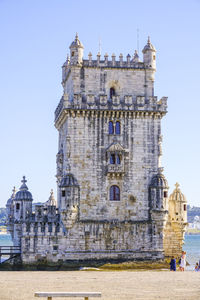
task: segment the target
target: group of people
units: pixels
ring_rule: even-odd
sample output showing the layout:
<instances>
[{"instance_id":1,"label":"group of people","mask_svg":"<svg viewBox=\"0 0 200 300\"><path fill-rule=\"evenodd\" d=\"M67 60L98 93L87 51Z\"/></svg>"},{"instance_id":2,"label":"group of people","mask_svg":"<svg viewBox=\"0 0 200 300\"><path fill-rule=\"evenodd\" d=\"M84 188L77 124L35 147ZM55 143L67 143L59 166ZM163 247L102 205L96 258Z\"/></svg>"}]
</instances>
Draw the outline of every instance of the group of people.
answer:
<instances>
[{"instance_id":1,"label":"group of people","mask_svg":"<svg viewBox=\"0 0 200 300\"><path fill-rule=\"evenodd\" d=\"M182 251L182 254L178 262L179 263L179 267L180 271L185 271L186 265L186 252L184 251ZM172 256L170 263L170 271L176 271L176 260L174 256Z\"/></svg>"}]
</instances>

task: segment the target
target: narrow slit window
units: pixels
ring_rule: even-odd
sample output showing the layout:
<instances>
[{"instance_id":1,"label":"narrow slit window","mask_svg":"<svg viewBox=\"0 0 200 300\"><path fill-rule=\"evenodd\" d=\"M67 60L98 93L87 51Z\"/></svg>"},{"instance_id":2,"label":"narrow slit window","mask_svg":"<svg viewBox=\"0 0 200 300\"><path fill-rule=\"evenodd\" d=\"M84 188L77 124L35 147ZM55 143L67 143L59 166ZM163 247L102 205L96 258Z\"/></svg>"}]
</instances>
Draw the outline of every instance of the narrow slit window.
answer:
<instances>
[{"instance_id":1,"label":"narrow slit window","mask_svg":"<svg viewBox=\"0 0 200 300\"><path fill-rule=\"evenodd\" d=\"M115 90L112 86L110 89L110 99L112 99L112 97L116 95Z\"/></svg>"},{"instance_id":2,"label":"narrow slit window","mask_svg":"<svg viewBox=\"0 0 200 300\"><path fill-rule=\"evenodd\" d=\"M116 164L120 165L121 163L120 155L117 154L116 157Z\"/></svg>"},{"instance_id":3,"label":"narrow slit window","mask_svg":"<svg viewBox=\"0 0 200 300\"><path fill-rule=\"evenodd\" d=\"M168 196L168 192L166 191L164 191L164 198L167 198Z\"/></svg>"},{"instance_id":4,"label":"narrow slit window","mask_svg":"<svg viewBox=\"0 0 200 300\"><path fill-rule=\"evenodd\" d=\"M111 154L110 157L110 164L115 164L115 154Z\"/></svg>"},{"instance_id":5,"label":"narrow slit window","mask_svg":"<svg viewBox=\"0 0 200 300\"><path fill-rule=\"evenodd\" d=\"M19 210L20 208L20 204L18 202L16 205L16 210Z\"/></svg>"},{"instance_id":6,"label":"narrow slit window","mask_svg":"<svg viewBox=\"0 0 200 300\"><path fill-rule=\"evenodd\" d=\"M109 121L109 134L114 134L114 126L112 121Z\"/></svg>"},{"instance_id":7,"label":"narrow slit window","mask_svg":"<svg viewBox=\"0 0 200 300\"><path fill-rule=\"evenodd\" d=\"M62 190L62 197L65 197L65 190Z\"/></svg>"},{"instance_id":8,"label":"narrow slit window","mask_svg":"<svg viewBox=\"0 0 200 300\"><path fill-rule=\"evenodd\" d=\"M120 123L121 122L117 121L115 127L115 132L116 134L120 134Z\"/></svg>"}]
</instances>

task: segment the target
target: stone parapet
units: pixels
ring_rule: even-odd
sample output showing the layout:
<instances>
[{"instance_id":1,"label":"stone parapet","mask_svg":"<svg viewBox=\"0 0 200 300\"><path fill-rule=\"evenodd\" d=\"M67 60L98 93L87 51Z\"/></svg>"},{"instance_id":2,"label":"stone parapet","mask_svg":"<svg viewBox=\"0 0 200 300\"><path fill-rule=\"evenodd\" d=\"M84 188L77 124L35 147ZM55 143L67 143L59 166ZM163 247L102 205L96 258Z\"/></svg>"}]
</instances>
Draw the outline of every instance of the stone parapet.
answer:
<instances>
[{"instance_id":1,"label":"stone parapet","mask_svg":"<svg viewBox=\"0 0 200 300\"><path fill-rule=\"evenodd\" d=\"M126 95L123 97L115 96L111 99L106 95L102 95L96 96L91 94L86 96L79 94L74 94L73 101L66 100L62 97L56 109L55 114L55 123L58 119L64 109L71 110L91 110L95 111L96 110L103 111L107 110L108 111L128 111L135 112L139 111L148 112L159 112L166 115L167 109L167 97L162 97L158 102L157 97L152 97L146 98L146 100L144 96L138 96L134 98L130 95Z\"/></svg>"}]
</instances>

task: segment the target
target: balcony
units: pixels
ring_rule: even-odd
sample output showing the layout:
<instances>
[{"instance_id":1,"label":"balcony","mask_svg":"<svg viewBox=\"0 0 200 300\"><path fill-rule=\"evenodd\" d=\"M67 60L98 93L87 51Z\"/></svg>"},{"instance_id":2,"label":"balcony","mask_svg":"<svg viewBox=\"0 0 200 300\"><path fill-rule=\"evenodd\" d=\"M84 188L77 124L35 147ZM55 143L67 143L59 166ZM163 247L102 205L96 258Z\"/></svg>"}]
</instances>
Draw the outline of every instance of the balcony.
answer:
<instances>
[{"instance_id":1,"label":"balcony","mask_svg":"<svg viewBox=\"0 0 200 300\"><path fill-rule=\"evenodd\" d=\"M121 174L125 172L124 169L124 165L120 164L109 164L108 167L107 173L113 173L118 174L116 173Z\"/></svg>"}]
</instances>

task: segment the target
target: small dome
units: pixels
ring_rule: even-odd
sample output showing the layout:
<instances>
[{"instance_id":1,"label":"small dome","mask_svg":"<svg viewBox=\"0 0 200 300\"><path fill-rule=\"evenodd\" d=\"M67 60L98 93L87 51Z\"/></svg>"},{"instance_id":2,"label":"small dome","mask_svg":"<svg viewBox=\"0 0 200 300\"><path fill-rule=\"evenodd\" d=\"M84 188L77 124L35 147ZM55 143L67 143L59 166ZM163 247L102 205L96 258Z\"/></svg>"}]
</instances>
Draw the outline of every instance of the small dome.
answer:
<instances>
[{"instance_id":1,"label":"small dome","mask_svg":"<svg viewBox=\"0 0 200 300\"><path fill-rule=\"evenodd\" d=\"M32 195L28 190L28 188L26 184L27 180L26 181L25 176L23 176L22 184L19 191L17 192L15 196L15 200L31 200L32 202L33 198L32 200Z\"/></svg>"},{"instance_id":2,"label":"small dome","mask_svg":"<svg viewBox=\"0 0 200 300\"><path fill-rule=\"evenodd\" d=\"M78 37L78 36L77 32L76 35L75 39L71 44L69 48L75 48L73 47L80 48L84 48L82 43L80 41Z\"/></svg>"},{"instance_id":3,"label":"small dome","mask_svg":"<svg viewBox=\"0 0 200 300\"><path fill-rule=\"evenodd\" d=\"M60 187L64 187L75 186L79 186L78 183L78 182L74 176L73 174L69 173L65 175L64 175L62 179L61 180Z\"/></svg>"},{"instance_id":4,"label":"small dome","mask_svg":"<svg viewBox=\"0 0 200 300\"><path fill-rule=\"evenodd\" d=\"M15 199L16 192L16 188L14 187L12 191L13 192L11 196L7 201L6 207L7 206L8 206L12 205L13 201L14 197Z\"/></svg>"},{"instance_id":5,"label":"small dome","mask_svg":"<svg viewBox=\"0 0 200 300\"><path fill-rule=\"evenodd\" d=\"M154 176L151 181L150 187L158 188L157 187L168 189L168 184L167 180L166 180L164 175L162 174L162 170L159 170L159 173Z\"/></svg>"},{"instance_id":6,"label":"small dome","mask_svg":"<svg viewBox=\"0 0 200 300\"><path fill-rule=\"evenodd\" d=\"M148 39L147 43L143 49L142 51L144 54L147 50L156 51L155 47L151 44L150 39L150 37L148 37Z\"/></svg>"},{"instance_id":7,"label":"small dome","mask_svg":"<svg viewBox=\"0 0 200 300\"><path fill-rule=\"evenodd\" d=\"M179 187L180 186L177 182L175 185L175 188L172 194L170 195L169 200L173 200L177 201L184 202L186 203L187 201L185 196L181 191Z\"/></svg>"}]
</instances>

